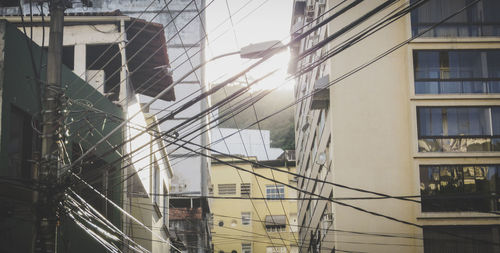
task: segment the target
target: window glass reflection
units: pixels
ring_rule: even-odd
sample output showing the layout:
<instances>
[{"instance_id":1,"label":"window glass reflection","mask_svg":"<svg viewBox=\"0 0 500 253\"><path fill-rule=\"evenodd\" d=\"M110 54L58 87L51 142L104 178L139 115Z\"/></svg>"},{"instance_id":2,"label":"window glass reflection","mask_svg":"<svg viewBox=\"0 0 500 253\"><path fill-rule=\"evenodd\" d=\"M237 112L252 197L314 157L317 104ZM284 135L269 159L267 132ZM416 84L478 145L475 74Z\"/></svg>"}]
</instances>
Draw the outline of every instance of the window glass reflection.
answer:
<instances>
[{"instance_id":1,"label":"window glass reflection","mask_svg":"<svg viewBox=\"0 0 500 253\"><path fill-rule=\"evenodd\" d=\"M499 205L498 203L499 199L500 189L499 185L500 181L499 171L500 165L434 165L430 166L420 166L420 173L422 204L422 212L429 212L458 211L498 211Z\"/></svg>"},{"instance_id":2,"label":"window glass reflection","mask_svg":"<svg viewBox=\"0 0 500 253\"><path fill-rule=\"evenodd\" d=\"M418 142L419 152L473 152L500 151L500 107L417 107L418 127L418 134L419 138Z\"/></svg>"},{"instance_id":3,"label":"window glass reflection","mask_svg":"<svg viewBox=\"0 0 500 253\"><path fill-rule=\"evenodd\" d=\"M475 94L500 93L500 50L416 50L413 55L414 59L415 94Z\"/></svg>"},{"instance_id":4,"label":"window glass reflection","mask_svg":"<svg viewBox=\"0 0 500 253\"><path fill-rule=\"evenodd\" d=\"M480 3L470 6L442 24L423 34L424 37L471 37L500 36L500 17L497 12L500 8L500 4L498 0L482 0ZM471 1L463 0L430 0L418 8L415 8L411 13L412 32L415 36L438 23L442 20L461 10L468 5ZM418 0L411 0L412 4Z\"/></svg>"}]
</instances>

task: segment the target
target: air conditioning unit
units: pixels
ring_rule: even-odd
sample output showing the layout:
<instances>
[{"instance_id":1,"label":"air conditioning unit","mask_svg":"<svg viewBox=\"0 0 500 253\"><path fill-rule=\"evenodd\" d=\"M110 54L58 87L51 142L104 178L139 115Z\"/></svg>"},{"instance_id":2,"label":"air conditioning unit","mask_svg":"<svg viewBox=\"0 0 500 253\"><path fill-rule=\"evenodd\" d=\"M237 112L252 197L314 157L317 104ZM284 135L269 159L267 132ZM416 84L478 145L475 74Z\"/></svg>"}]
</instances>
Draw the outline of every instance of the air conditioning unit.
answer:
<instances>
[{"instance_id":1,"label":"air conditioning unit","mask_svg":"<svg viewBox=\"0 0 500 253\"><path fill-rule=\"evenodd\" d=\"M326 5L326 0L317 0L318 4L322 5Z\"/></svg>"}]
</instances>

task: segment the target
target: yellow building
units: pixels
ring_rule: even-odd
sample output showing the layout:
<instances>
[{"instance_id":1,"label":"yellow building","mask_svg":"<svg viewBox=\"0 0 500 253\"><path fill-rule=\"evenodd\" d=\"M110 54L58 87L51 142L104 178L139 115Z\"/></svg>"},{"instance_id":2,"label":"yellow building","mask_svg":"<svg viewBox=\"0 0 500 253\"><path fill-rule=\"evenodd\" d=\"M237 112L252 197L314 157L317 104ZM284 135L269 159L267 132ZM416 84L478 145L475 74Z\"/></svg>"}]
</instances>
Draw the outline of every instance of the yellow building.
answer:
<instances>
[{"instance_id":1,"label":"yellow building","mask_svg":"<svg viewBox=\"0 0 500 253\"><path fill-rule=\"evenodd\" d=\"M213 195L214 199L212 200L213 226L212 231L214 248L214 252L236 252L240 253L261 252L275 253L290 252L297 252L298 239L297 214L297 192L285 185L297 186L296 178L292 175L283 172L295 172L295 161L278 160L258 161L254 158L247 158L252 162L226 157L218 157L212 161ZM237 169L231 166L239 167L244 170L252 171L264 178L259 177L250 173ZM279 183L275 183L265 178L274 178ZM272 170L262 165L272 167L282 171Z\"/></svg>"}]
</instances>

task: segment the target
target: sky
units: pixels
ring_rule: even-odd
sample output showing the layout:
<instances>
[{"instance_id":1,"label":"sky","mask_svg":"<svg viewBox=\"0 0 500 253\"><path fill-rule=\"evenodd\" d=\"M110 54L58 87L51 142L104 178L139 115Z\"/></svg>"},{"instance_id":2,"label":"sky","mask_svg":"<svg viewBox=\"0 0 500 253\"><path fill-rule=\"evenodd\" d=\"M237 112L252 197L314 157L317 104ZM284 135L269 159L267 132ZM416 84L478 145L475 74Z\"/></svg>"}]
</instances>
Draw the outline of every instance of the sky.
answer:
<instances>
[{"instance_id":1,"label":"sky","mask_svg":"<svg viewBox=\"0 0 500 253\"><path fill-rule=\"evenodd\" d=\"M207 12L208 49L206 53L208 59L221 54L236 51L243 47L253 43L274 40L279 40L285 43L289 41L289 34L293 1L289 0L207 0L207 4L210 3ZM288 63L289 55L288 51L276 55L254 71L249 72L248 77L249 80L258 78L277 68L279 69L277 73L258 84L253 90L270 88L282 84L286 76L286 71ZM209 83L214 84L226 79L242 70L255 60L242 59L237 55L219 59L207 66L206 74ZM292 89L291 85L287 84L281 87ZM232 16L233 28L230 19L229 10Z\"/></svg>"}]
</instances>

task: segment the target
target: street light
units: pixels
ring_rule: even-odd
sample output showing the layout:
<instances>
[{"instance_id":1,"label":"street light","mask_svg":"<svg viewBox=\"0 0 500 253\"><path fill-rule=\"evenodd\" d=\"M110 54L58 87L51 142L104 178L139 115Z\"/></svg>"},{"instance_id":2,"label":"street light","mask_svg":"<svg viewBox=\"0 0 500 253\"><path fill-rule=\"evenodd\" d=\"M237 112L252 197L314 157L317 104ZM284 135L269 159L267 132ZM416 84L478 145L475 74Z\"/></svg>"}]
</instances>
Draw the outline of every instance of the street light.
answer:
<instances>
[{"instance_id":1,"label":"street light","mask_svg":"<svg viewBox=\"0 0 500 253\"><path fill-rule=\"evenodd\" d=\"M264 55L269 54L274 54L286 48L287 47L282 44L282 42L278 40L273 40L275 41L269 41L252 44L242 48L240 51L240 57L242 58L255 59L262 58Z\"/></svg>"},{"instance_id":2,"label":"street light","mask_svg":"<svg viewBox=\"0 0 500 253\"><path fill-rule=\"evenodd\" d=\"M188 73L188 75L192 73L208 63L215 60L228 56L239 54L241 58L252 59L259 59L270 54L274 54L278 52L287 48L281 41L277 40L271 40L273 41L268 41L251 44L242 48L238 51L236 51L219 55L212 58L197 66ZM153 68L156 69L167 69L171 75L172 70L170 69L170 65L163 65Z\"/></svg>"}]
</instances>

